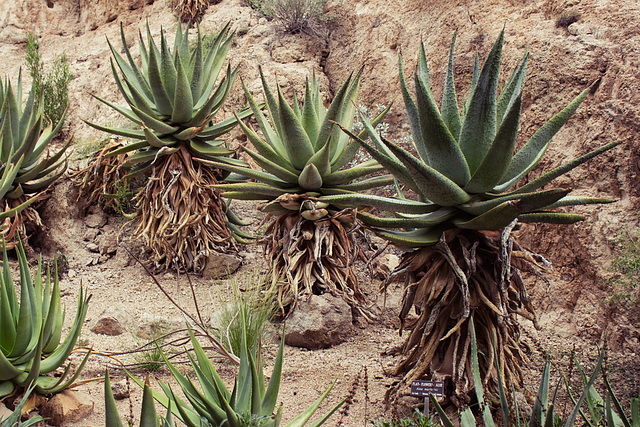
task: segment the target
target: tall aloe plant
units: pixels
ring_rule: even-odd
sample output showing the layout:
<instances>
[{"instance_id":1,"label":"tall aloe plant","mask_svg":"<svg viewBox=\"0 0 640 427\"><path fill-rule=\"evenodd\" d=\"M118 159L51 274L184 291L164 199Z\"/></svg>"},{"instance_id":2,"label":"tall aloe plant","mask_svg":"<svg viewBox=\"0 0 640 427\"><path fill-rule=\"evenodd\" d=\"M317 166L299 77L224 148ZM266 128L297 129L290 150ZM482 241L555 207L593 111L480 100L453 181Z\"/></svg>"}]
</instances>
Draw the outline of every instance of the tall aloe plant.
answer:
<instances>
[{"instance_id":1,"label":"tall aloe plant","mask_svg":"<svg viewBox=\"0 0 640 427\"><path fill-rule=\"evenodd\" d=\"M272 220L267 228L265 249L271 263L271 277L268 294L276 295L282 314L286 315L311 294L328 292L340 295L356 309L363 307L364 297L359 289L357 278L350 265L359 252L353 242L353 234L348 232L354 223L351 206L338 207L319 201L318 197L328 194L355 194L393 182L389 175L366 177L383 169L374 159L358 164L350 164L359 148L334 123L350 128L353 122L356 102L360 85L361 72L349 77L338 90L328 109L324 107L315 75L306 83L304 102L300 106L295 96L292 105L288 103L279 87L276 92L272 91L261 71L269 122L245 86L245 92L262 133L261 137L238 118L241 127L255 149L243 149L264 171L207 161L215 166L227 169L258 181L218 185L224 197L232 199L266 200L258 209L267 213ZM384 110L373 122L380 122L388 110Z\"/></svg>"},{"instance_id":2,"label":"tall aloe plant","mask_svg":"<svg viewBox=\"0 0 640 427\"><path fill-rule=\"evenodd\" d=\"M215 37L211 46L205 50L199 31L195 49L190 53L187 28L183 33L178 25L172 53L163 31L157 46L147 25L147 43L140 34L140 58L142 65L138 66L129 48L122 27L121 36L125 58L110 44L112 55L111 68L118 87L127 104L127 108L95 96L99 100L117 111L139 128L134 130L108 127L87 121L94 128L136 141L121 147L110 150L106 158L117 159L126 152L126 163L131 169L124 179L144 173L150 181L135 197L139 218L134 235L143 239L152 252L152 260L159 266L184 268L199 272L204 268L210 253L228 250L233 244L233 237L241 238L241 233L236 227L234 214L227 217L228 208L217 192L210 187L223 178L222 170L204 165L202 161L213 160L222 164L241 165L245 164L230 157L233 153L220 138L236 125L235 117L215 123L213 119L224 105L238 72L227 65L226 72L218 82L232 41L228 23ZM101 169L100 165L92 165L85 172L92 175L94 169ZM250 114L249 109L239 113L244 118ZM89 192L93 183L84 182ZM104 157L98 156L95 161L104 161Z\"/></svg>"},{"instance_id":3,"label":"tall aloe plant","mask_svg":"<svg viewBox=\"0 0 640 427\"><path fill-rule=\"evenodd\" d=\"M32 207L33 203L42 199L45 190L66 171L66 158L63 154L70 144L70 140L52 155L44 154L51 148L50 143L61 129L64 117L56 124L47 121L44 116L43 105L35 102L37 90L42 92L42 88L32 87L25 104L22 104L22 86L21 75L19 75L15 93L10 81L6 79L4 83L0 83L0 200L1 204L0 219L4 223L0 230L6 241L9 248L13 248L17 241L17 235L27 239L25 226L27 222L39 227L43 227L39 215Z\"/></svg>"},{"instance_id":4,"label":"tall aloe plant","mask_svg":"<svg viewBox=\"0 0 640 427\"><path fill-rule=\"evenodd\" d=\"M611 202L607 199L568 195L571 190L556 188L542 189L555 179L619 143L611 143L560 166L521 186L516 186L542 159L553 137L588 96L588 88L543 126L517 151L516 146L527 60L527 53L498 96L498 80L504 36L501 32L481 69L476 58L471 89L464 106L458 106L453 76L453 56L455 36L451 46L441 105L437 106L431 91L425 49L421 47L415 76L415 99L411 96L400 59L401 87L417 156L380 137L363 116L370 143L351 135L405 187L418 195L418 201L406 200L400 192L398 198L370 200L360 196L346 195L326 196L320 200L338 205L358 203L381 208L396 215L383 217L361 212L359 217L382 237L407 249L395 273L407 273L409 278L401 312L401 328L410 330L402 351L407 355L396 368L396 373L406 374L397 391L424 375L451 380L457 397L465 400L472 387L470 366L467 362L469 351L469 321L475 319L483 348L489 348L492 334L497 335L499 368L502 378L519 383L522 376L521 365L526 358L518 344L519 329L517 316L531 319L537 328L537 317L521 276L522 268L538 270L548 268L546 259L523 249L510 233L523 222L544 222L556 224L570 224L583 219L582 215L564 212L569 206ZM484 352L480 365L485 383L493 370L493 355ZM407 324L406 317L413 305L419 318Z\"/></svg>"},{"instance_id":5,"label":"tall aloe plant","mask_svg":"<svg viewBox=\"0 0 640 427\"><path fill-rule=\"evenodd\" d=\"M44 277L39 264L35 277L31 275L23 247L19 244L17 250L20 273L20 296L18 301L11 275L6 248L3 248L3 268L0 280L0 354L0 398L12 393L16 387L27 387L33 384L35 392L42 394L57 393L72 384L80 373L90 354L88 351L73 375L69 375L71 366L66 366L62 375L58 377L48 375L63 365L73 350L82 328L90 297L85 292L81 287L75 319L66 337L62 341L62 333L64 318L64 309L61 305L57 270L52 282L49 270Z\"/></svg>"}]
</instances>

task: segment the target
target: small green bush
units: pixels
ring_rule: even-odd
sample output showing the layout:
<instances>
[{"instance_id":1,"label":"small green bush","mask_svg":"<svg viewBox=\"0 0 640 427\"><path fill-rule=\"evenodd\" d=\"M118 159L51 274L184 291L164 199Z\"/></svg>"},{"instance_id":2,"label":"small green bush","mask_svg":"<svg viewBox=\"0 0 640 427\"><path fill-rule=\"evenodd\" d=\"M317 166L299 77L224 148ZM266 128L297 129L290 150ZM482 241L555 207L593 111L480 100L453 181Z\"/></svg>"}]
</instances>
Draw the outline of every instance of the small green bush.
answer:
<instances>
[{"instance_id":1,"label":"small green bush","mask_svg":"<svg viewBox=\"0 0 640 427\"><path fill-rule=\"evenodd\" d=\"M238 285L233 283L232 300L215 313L211 323L214 328L213 334L228 352L240 357L243 339L243 333L246 333L247 342L252 343L260 342L266 327L273 317L272 305L270 301L266 301L255 291L241 292ZM246 325L243 327L243 318ZM256 285L251 289L257 289Z\"/></svg>"},{"instance_id":2,"label":"small green bush","mask_svg":"<svg viewBox=\"0 0 640 427\"><path fill-rule=\"evenodd\" d=\"M41 98L38 90L34 91L37 95L36 104L43 103L45 116L55 125L62 119L68 104L68 90L70 81L72 77L66 57L64 53L56 56L49 72L45 73L43 60L39 50L39 45L33 33L29 33L28 37L26 53L26 64L32 78L34 88L43 88Z\"/></svg>"}]
</instances>

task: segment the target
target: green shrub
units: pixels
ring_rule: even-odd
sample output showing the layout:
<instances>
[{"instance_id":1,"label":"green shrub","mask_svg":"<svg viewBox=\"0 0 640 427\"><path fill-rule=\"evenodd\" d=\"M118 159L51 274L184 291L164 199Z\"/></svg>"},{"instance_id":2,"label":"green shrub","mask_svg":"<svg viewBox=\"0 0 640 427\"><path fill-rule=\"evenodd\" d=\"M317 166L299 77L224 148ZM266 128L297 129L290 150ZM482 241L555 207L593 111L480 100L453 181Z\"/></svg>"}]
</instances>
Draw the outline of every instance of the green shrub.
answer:
<instances>
[{"instance_id":1,"label":"green shrub","mask_svg":"<svg viewBox=\"0 0 640 427\"><path fill-rule=\"evenodd\" d=\"M222 343L226 350L237 356L241 354L243 335L243 318L246 319L246 335L248 343L260 342L267 325L273 317L273 311L271 301L266 301L257 292L257 286L252 286L250 291L242 293L237 283L233 283L232 300L215 313L211 322L214 329L213 335Z\"/></svg>"},{"instance_id":2,"label":"green shrub","mask_svg":"<svg viewBox=\"0 0 640 427\"><path fill-rule=\"evenodd\" d=\"M42 94L36 96L36 104L43 103L45 117L55 124L62 120L68 104L68 90L70 81L72 77L66 57L64 53L56 56L49 72L45 73L43 60L39 50L39 45L33 33L29 33L28 37L26 53L26 64L32 78L34 88L43 88ZM34 93L41 94L37 89Z\"/></svg>"}]
</instances>

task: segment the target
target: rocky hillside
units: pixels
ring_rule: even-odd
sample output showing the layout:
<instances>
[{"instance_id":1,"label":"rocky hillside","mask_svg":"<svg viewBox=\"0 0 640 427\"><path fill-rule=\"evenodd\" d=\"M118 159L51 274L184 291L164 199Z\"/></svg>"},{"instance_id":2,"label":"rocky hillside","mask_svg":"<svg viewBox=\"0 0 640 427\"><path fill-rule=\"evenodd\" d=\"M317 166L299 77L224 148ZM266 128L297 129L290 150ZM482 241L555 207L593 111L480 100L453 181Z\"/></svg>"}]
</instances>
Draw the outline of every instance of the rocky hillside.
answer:
<instances>
[{"instance_id":1,"label":"rocky hillside","mask_svg":"<svg viewBox=\"0 0 640 427\"><path fill-rule=\"evenodd\" d=\"M212 33L230 20L238 35L228 57L250 90L259 97L258 67L262 67L269 79L276 79L290 96L294 89L301 96L305 79L315 70L327 99L352 71L365 67L360 102L363 106L394 105L388 119L391 139L399 139L409 134L400 93L397 68L398 56L403 55L407 69L414 67L420 42L425 44L436 99L441 92L450 40L457 31L455 66L458 95L465 96L471 75L475 50L484 58L501 29L507 30L503 61L505 79L528 49L530 55L521 122L521 143L586 87L593 85L592 93L570 121L555 138L541 166L530 174L530 179L551 168L612 141L624 141L622 145L560 179L559 185L576 188L576 192L616 199L614 204L579 208L588 220L573 227L527 226L521 236L526 245L550 258L556 269L549 288L543 283L534 285L533 292L540 308L541 322L549 332L596 341L609 333L614 351L640 354L640 319L636 311L614 310L607 302L613 292L610 278L614 275L612 265L617 255L615 241L621 233L637 234L640 167L640 18L636 2L617 0L461 0L443 1L421 0L381 0L329 1L328 8L333 18L316 36L285 34L279 25L262 17L240 0L224 0L208 9L201 24L202 33ZM147 22L154 36L164 28L171 37L177 23L165 0L28 0L0 2L0 74L15 79L23 62L28 32L37 34L45 63L64 50L73 74L70 90L69 134L76 136L76 151L81 153L105 137L85 125L82 120L112 125L125 123L117 114L91 97L90 93L114 101L121 101L111 74L107 38L118 46L120 24L136 55L137 34ZM229 117L246 102L237 83L224 113ZM231 132L231 145L244 143L239 131ZM63 239L65 235L53 233L53 238Z\"/></svg>"}]
</instances>

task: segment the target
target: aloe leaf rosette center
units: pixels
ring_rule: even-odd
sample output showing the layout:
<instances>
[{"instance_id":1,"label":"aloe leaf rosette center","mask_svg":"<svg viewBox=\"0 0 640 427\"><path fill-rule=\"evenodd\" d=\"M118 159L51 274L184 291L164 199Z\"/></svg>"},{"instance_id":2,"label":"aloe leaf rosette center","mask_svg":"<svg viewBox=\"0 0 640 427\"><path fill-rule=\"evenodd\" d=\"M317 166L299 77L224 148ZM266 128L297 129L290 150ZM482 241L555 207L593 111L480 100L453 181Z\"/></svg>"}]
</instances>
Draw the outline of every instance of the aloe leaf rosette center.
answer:
<instances>
[{"instance_id":1,"label":"aloe leaf rosette center","mask_svg":"<svg viewBox=\"0 0 640 427\"><path fill-rule=\"evenodd\" d=\"M527 358L519 349L517 316L529 319L537 326L537 316L524 286L522 271L542 271L550 267L544 258L521 247L512 232L518 230L521 223L542 222L554 224L571 224L584 219L583 215L567 212L567 207L612 202L606 198L570 195L571 189L552 187L552 180L619 144L610 143L559 166L522 185L521 181L540 162L554 137L589 94L590 88L586 89L534 133L524 144L516 148L528 54L524 56L498 95L500 63L504 38L501 32L481 68L476 54L471 88L464 103L459 106L455 88L453 59L455 36L451 44L442 97L439 108L432 93L425 48L421 45L414 77L415 97L409 90L402 58L399 62L400 82L413 143L412 150L406 150L380 136L362 115L367 140L343 129L396 178L398 192L395 198L360 199L365 206L375 207L384 213L376 215L363 211L357 217L381 237L405 249L401 264L383 287L397 274L406 273L409 279L403 302L401 328L411 331L403 348L405 356L396 369L396 374L405 374L402 382L391 391L399 396L412 380L426 376L448 379L455 403L468 404L474 381L468 359L469 349L469 320L474 319L479 342L490 349L492 334L497 336L498 366L502 380L521 385L522 367ZM484 384L495 374L493 356L486 353L479 361ZM349 199L344 195L327 195L320 200L339 206ZM409 323L407 315L413 305L419 318Z\"/></svg>"}]
</instances>

